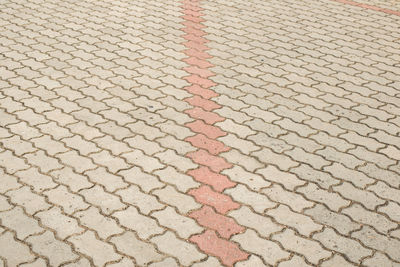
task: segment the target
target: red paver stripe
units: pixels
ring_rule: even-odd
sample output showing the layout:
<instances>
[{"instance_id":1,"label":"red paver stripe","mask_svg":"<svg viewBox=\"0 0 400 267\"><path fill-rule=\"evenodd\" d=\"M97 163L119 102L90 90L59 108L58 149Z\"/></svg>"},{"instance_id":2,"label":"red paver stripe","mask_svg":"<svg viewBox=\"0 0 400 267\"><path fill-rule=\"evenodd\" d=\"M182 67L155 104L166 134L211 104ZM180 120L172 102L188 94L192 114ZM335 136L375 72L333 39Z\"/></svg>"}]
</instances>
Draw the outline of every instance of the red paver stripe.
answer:
<instances>
[{"instance_id":1,"label":"red paver stripe","mask_svg":"<svg viewBox=\"0 0 400 267\"><path fill-rule=\"evenodd\" d=\"M200 249L211 255L215 256L221 259L222 262L227 266L231 266L238 261L245 260L250 255L242 251L241 251L237 244L223 239L219 238L214 231L208 229L205 233L198 235L193 236L189 239L198 245Z\"/></svg>"},{"instance_id":2,"label":"red paver stripe","mask_svg":"<svg viewBox=\"0 0 400 267\"><path fill-rule=\"evenodd\" d=\"M193 236L190 241L197 244L203 252L218 257L224 265L231 266L237 262L248 258L249 254L242 251L237 244L227 240L233 235L241 232L246 229L239 225L231 218L224 215L228 211L239 208L240 204L233 201L231 197L222 193L227 188L233 187L237 184L233 182L227 176L219 173L223 170L233 166L222 157L218 156L221 152L231 149L215 138L228 134L212 124L226 119L212 111L222 107L210 99L219 95L209 89L217 84L208 78L215 75L209 68L214 66L206 60L213 57L206 52L209 50L203 29L206 25L199 23L204 21L200 6L200 0L183 0L184 17L185 21L181 23L186 27L182 29L186 34L182 37L186 40L183 44L187 49L183 52L189 57L182 60L190 66L182 68L191 75L183 78L192 85L183 88L195 96L184 99L194 107L183 111L197 120L184 125L199 134L184 139L199 150L185 154L200 166L196 170L188 170L187 174L191 176L197 181L202 183L201 187L191 190L187 193L193 196L197 202L205 205L201 209L192 212L190 216L196 220L199 224L211 229L200 235ZM221 236L219 238L214 230Z\"/></svg>"},{"instance_id":3,"label":"red paver stripe","mask_svg":"<svg viewBox=\"0 0 400 267\"><path fill-rule=\"evenodd\" d=\"M383 8L376 6L361 3L349 0L331 0L334 1L346 4L363 8L377 11L393 15L400 16L400 11L390 10L392 9Z\"/></svg>"}]
</instances>

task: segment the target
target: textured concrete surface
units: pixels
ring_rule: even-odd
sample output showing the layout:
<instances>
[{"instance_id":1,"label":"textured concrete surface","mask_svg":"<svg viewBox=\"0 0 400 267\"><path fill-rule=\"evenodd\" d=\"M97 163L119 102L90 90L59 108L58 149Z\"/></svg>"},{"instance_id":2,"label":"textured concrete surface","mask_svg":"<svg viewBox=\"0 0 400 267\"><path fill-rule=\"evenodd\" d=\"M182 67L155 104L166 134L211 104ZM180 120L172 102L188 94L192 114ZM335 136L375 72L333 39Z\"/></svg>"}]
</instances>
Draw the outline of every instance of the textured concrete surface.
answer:
<instances>
[{"instance_id":1,"label":"textured concrete surface","mask_svg":"<svg viewBox=\"0 0 400 267\"><path fill-rule=\"evenodd\" d=\"M238 266L332 266L400 266L400 6L398 1L366 0L250 0L115 1L3 0L0 6L0 266L160 266Z\"/></svg>"}]
</instances>

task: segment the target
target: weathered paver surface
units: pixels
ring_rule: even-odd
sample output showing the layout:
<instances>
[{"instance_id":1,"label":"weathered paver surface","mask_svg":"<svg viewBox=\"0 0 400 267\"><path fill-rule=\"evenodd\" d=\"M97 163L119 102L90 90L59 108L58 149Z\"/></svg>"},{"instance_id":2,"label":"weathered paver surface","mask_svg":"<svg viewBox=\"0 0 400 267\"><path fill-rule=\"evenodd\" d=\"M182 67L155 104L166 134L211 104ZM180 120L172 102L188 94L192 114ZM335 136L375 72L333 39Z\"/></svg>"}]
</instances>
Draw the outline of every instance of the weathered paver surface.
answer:
<instances>
[{"instance_id":1,"label":"weathered paver surface","mask_svg":"<svg viewBox=\"0 0 400 267\"><path fill-rule=\"evenodd\" d=\"M0 7L0 266L360 266L400 266L400 6L398 1L366 0L270 0L182 0L148 1L2 0Z\"/></svg>"}]
</instances>

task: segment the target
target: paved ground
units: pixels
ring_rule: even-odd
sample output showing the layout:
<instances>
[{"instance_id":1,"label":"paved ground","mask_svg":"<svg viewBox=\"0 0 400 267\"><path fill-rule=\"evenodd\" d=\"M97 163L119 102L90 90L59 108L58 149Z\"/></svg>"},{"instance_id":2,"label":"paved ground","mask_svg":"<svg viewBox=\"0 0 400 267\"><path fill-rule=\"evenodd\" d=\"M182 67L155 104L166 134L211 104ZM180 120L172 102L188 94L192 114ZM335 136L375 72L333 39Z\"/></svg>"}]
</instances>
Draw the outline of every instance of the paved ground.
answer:
<instances>
[{"instance_id":1,"label":"paved ground","mask_svg":"<svg viewBox=\"0 0 400 267\"><path fill-rule=\"evenodd\" d=\"M400 266L400 2L396 0L302 0L209 0L128 0L79 1L75 0L2 0L0 6L0 265L7 266L230 266Z\"/></svg>"}]
</instances>

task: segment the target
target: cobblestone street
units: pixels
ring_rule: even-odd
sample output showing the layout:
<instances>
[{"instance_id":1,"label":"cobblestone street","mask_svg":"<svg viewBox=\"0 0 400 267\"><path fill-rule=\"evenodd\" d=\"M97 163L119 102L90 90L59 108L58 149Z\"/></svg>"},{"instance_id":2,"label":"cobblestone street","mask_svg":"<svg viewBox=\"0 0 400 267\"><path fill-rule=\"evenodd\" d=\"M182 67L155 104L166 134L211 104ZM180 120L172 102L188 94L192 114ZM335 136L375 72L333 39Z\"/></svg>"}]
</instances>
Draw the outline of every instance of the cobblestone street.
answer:
<instances>
[{"instance_id":1,"label":"cobblestone street","mask_svg":"<svg viewBox=\"0 0 400 267\"><path fill-rule=\"evenodd\" d=\"M189 0L1 0L0 5L0 267L89 266L213 267L217 266L256 267L266 266L295 267L311 266L334 267L361 266L387 267L400 266L400 0Z\"/></svg>"}]
</instances>

